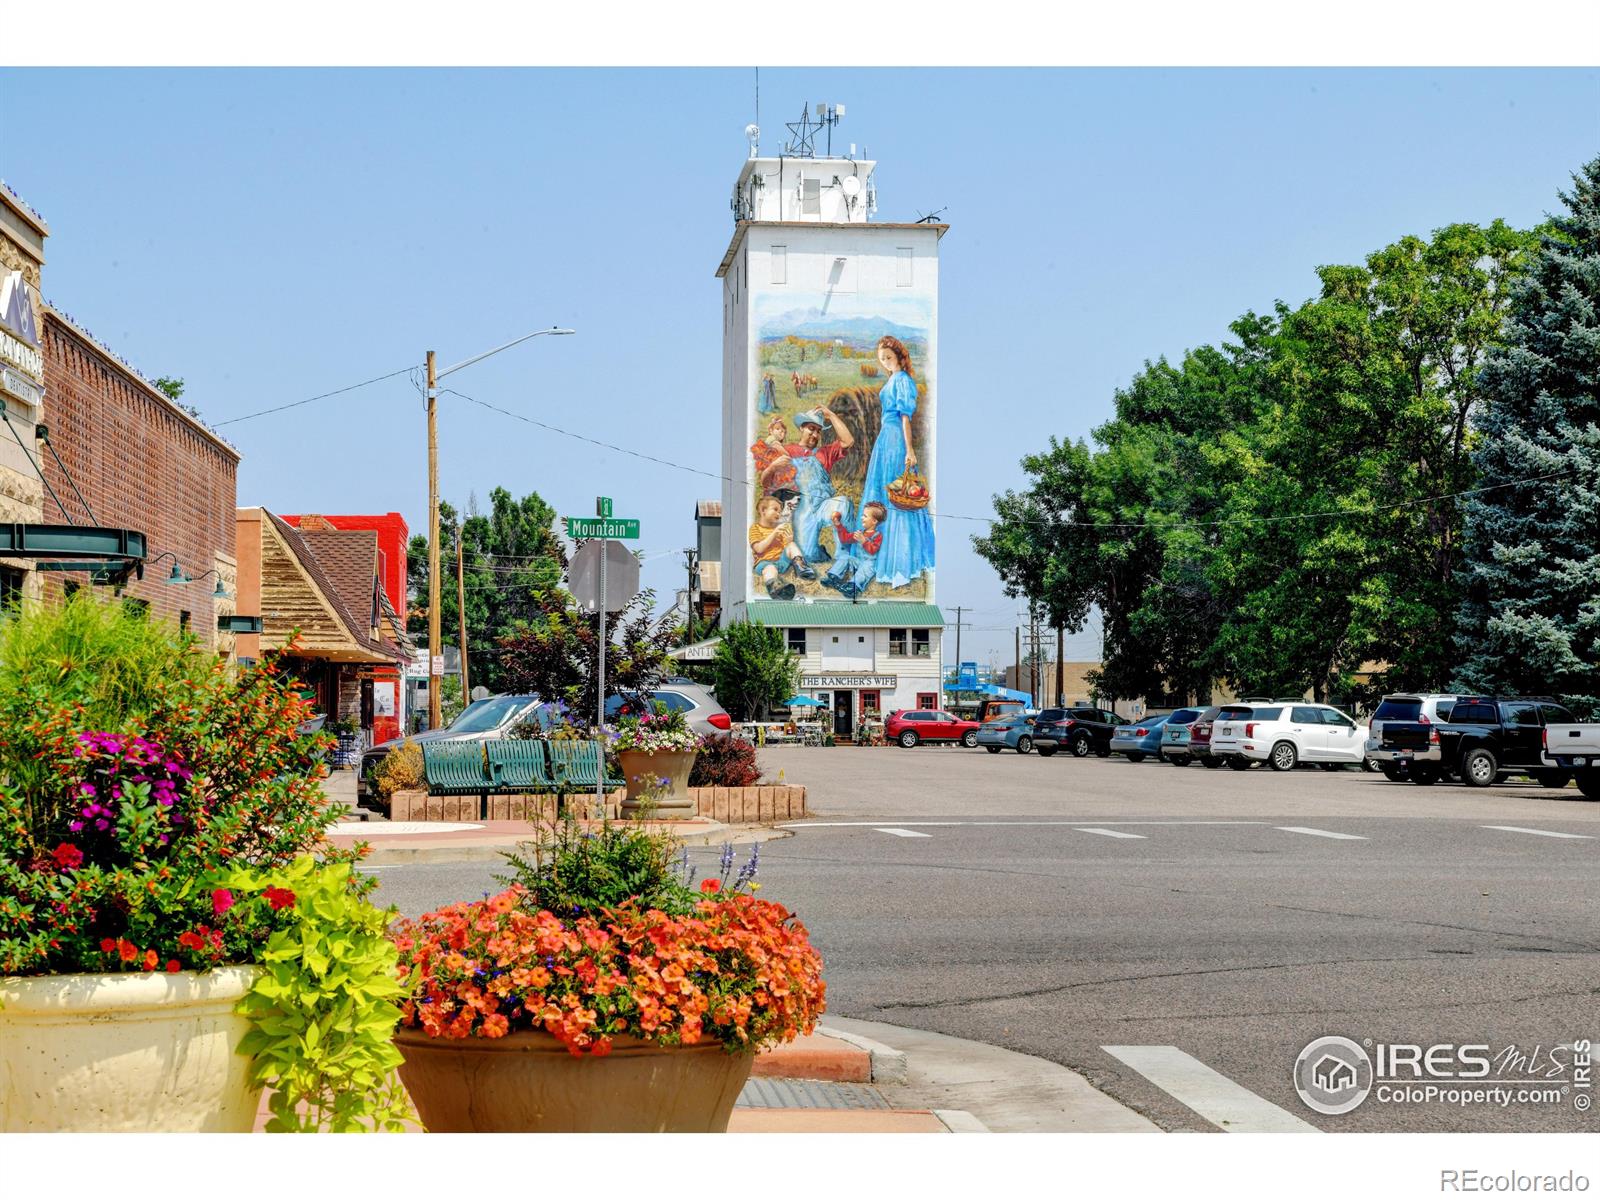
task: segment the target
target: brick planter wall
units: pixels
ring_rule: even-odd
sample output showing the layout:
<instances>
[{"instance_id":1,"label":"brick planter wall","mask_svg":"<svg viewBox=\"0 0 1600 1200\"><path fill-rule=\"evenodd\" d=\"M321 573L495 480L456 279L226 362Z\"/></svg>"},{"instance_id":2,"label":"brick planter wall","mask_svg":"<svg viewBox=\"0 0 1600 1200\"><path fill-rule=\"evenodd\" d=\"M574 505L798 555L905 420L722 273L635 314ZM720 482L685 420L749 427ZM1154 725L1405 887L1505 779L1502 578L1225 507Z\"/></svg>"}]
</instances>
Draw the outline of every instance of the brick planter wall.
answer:
<instances>
[{"instance_id":1,"label":"brick planter wall","mask_svg":"<svg viewBox=\"0 0 1600 1200\"><path fill-rule=\"evenodd\" d=\"M480 820L516 820L553 822L560 814L560 797L553 795L490 795L486 803L477 796L433 796L421 791L399 791L391 799L390 820L468 822ZM739 788L689 788L699 815L730 824L769 824L801 818L806 815L806 789L802 786L759 786ZM617 818L624 793L620 788L607 796L607 816Z\"/></svg>"}]
</instances>

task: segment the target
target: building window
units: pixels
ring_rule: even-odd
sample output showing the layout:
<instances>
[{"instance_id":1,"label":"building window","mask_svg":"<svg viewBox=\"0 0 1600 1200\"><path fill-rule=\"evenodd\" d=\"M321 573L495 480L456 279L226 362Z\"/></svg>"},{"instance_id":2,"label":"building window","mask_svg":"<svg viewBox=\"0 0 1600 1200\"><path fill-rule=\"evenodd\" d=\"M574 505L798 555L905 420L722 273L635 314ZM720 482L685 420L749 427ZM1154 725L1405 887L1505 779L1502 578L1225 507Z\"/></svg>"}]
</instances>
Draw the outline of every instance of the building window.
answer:
<instances>
[{"instance_id":1,"label":"building window","mask_svg":"<svg viewBox=\"0 0 1600 1200\"><path fill-rule=\"evenodd\" d=\"M926 629L912 630L912 657L931 657L930 631Z\"/></svg>"},{"instance_id":2,"label":"building window","mask_svg":"<svg viewBox=\"0 0 1600 1200\"><path fill-rule=\"evenodd\" d=\"M913 247L897 247L896 274L896 285L900 287L909 287L913 285Z\"/></svg>"},{"instance_id":3,"label":"building window","mask_svg":"<svg viewBox=\"0 0 1600 1200\"><path fill-rule=\"evenodd\" d=\"M179 626L181 631L189 631L191 623L191 612L188 610L180 610L179 619ZM598 656L598 649L595 654Z\"/></svg>"},{"instance_id":4,"label":"building window","mask_svg":"<svg viewBox=\"0 0 1600 1200\"><path fill-rule=\"evenodd\" d=\"M917 695L917 707L920 709L937 709L938 697L936 693L928 692L919 692Z\"/></svg>"},{"instance_id":5,"label":"building window","mask_svg":"<svg viewBox=\"0 0 1600 1200\"><path fill-rule=\"evenodd\" d=\"M11 604L20 599L25 574L22 570L11 567L0 567L0 607Z\"/></svg>"},{"instance_id":6,"label":"building window","mask_svg":"<svg viewBox=\"0 0 1600 1200\"><path fill-rule=\"evenodd\" d=\"M129 615L139 617L148 617L150 606L149 601L140 598L123 596L122 602L124 609Z\"/></svg>"},{"instance_id":7,"label":"building window","mask_svg":"<svg viewBox=\"0 0 1600 1200\"><path fill-rule=\"evenodd\" d=\"M807 651L806 632L805 628L788 628L787 633L787 649L803 656Z\"/></svg>"},{"instance_id":8,"label":"building window","mask_svg":"<svg viewBox=\"0 0 1600 1200\"><path fill-rule=\"evenodd\" d=\"M774 285L784 285L787 281L786 255L787 249L785 245L773 245L770 251L771 276L770 283Z\"/></svg>"},{"instance_id":9,"label":"building window","mask_svg":"<svg viewBox=\"0 0 1600 1200\"><path fill-rule=\"evenodd\" d=\"M890 629L888 633L889 641L889 655L894 656L906 656L908 652L906 629Z\"/></svg>"}]
</instances>

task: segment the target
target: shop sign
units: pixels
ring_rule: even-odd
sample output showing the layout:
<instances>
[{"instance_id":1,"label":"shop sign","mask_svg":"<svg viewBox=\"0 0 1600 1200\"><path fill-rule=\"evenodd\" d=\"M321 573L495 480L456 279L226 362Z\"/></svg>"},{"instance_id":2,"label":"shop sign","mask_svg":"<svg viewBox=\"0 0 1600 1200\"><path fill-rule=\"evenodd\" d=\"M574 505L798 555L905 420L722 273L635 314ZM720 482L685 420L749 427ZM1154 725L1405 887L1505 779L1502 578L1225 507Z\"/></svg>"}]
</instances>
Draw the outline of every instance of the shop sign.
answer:
<instances>
[{"instance_id":1,"label":"shop sign","mask_svg":"<svg viewBox=\"0 0 1600 1200\"><path fill-rule=\"evenodd\" d=\"M37 381L43 379L44 369L33 312L31 289L23 279L21 272L13 270L0 283L0 358L12 364Z\"/></svg>"},{"instance_id":2,"label":"shop sign","mask_svg":"<svg viewBox=\"0 0 1600 1200\"><path fill-rule=\"evenodd\" d=\"M896 687L897 675L861 674L802 674L801 679L801 688L867 688L892 689Z\"/></svg>"},{"instance_id":3,"label":"shop sign","mask_svg":"<svg viewBox=\"0 0 1600 1200\"><path fill-rule=\"evenodd\" d=\"M20 371L9 366L0 366L0 390L34 407L41 406L45 389Z\"/></svg>"}]
</instances>

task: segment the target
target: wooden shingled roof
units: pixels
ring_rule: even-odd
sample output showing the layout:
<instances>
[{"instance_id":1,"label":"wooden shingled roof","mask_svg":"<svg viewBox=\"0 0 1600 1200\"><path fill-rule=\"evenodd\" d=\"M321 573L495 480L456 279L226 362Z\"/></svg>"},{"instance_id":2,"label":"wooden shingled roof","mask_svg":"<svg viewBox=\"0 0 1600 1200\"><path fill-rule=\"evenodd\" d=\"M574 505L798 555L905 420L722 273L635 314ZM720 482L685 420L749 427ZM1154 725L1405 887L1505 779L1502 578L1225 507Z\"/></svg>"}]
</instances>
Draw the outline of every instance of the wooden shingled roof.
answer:
<instances>
[{"instance_id":1,"label":"wooden shingled roof","mask_svg":"<svg viewBox=\"0 0 1600 1200\"><path fill-rule=\"evenodd\" d=\"M393 627L386 619L379 598L376 534L371 531L297 530L273 514L262 509L261 574L262 648L282 648L297 629L296 648L301 656L359 663L392 663L405 661L408 656L401 648L380 636L384 626Z\"/></svg>"}]
</instances>

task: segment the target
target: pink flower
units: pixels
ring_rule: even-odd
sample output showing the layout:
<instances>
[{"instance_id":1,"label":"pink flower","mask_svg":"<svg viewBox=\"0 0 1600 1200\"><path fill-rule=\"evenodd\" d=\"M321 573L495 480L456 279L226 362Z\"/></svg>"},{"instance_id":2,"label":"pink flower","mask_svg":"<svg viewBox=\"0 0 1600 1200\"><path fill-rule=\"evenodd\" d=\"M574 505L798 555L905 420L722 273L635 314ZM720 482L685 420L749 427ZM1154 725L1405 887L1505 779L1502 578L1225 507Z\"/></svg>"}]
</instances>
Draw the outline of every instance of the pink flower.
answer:
<instances>
[{"instance_id":1,"label":"pink flower","mask_svg":"<svg viewBox=\"0 0 1600 1200\"><path fill-rule=\"evenodd\" d=\"M215 889L212 894L212 898L214 914L219 917L226 913L233 905L235 901L232 892L227 889Z\"/></svg>"}]
</instances>

